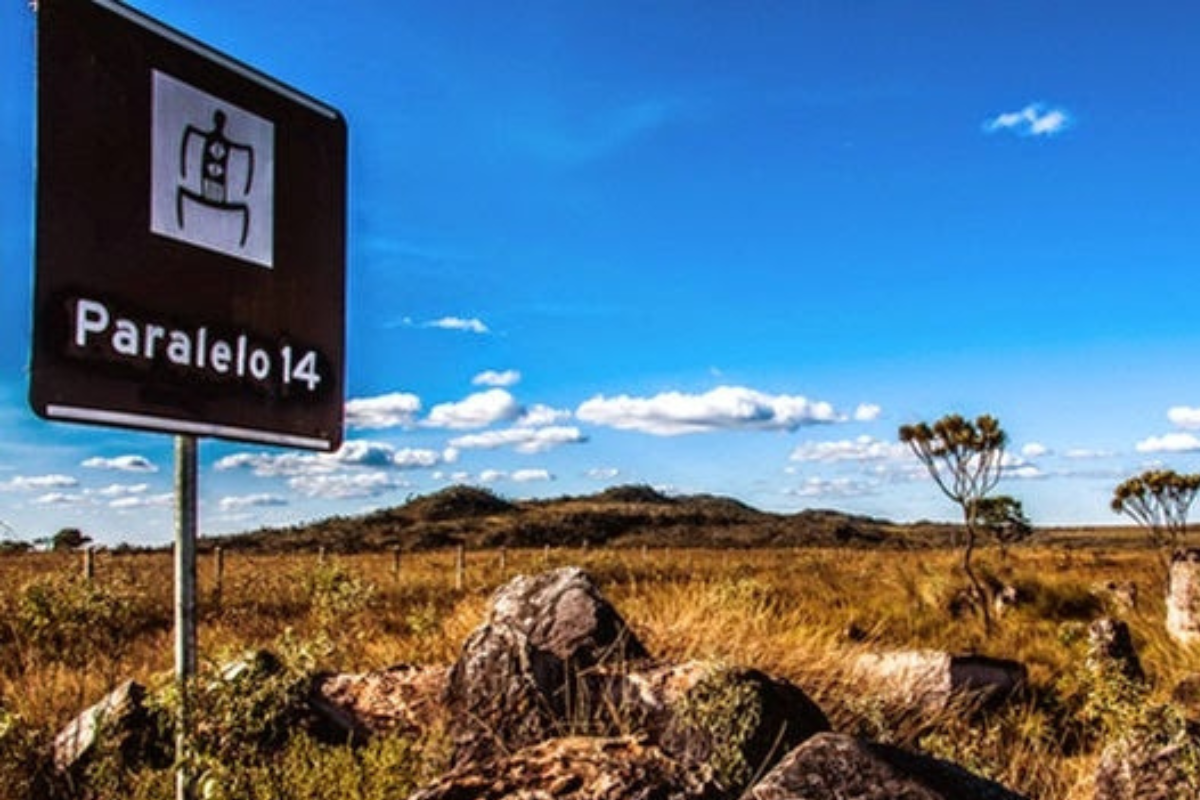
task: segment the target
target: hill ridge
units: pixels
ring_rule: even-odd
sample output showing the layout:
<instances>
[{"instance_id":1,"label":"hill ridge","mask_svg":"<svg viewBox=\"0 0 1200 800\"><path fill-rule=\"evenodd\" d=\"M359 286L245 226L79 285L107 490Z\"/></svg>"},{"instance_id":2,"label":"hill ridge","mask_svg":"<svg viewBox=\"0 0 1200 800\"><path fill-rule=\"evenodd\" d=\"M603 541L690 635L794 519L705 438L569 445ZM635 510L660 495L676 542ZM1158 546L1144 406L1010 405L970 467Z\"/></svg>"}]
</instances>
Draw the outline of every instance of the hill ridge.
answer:
<instances>
[{"instance_id":1,"label":"hill ridge","mask_svg":"<svg viewBox=\"0 0 1200 800\"><path fill-rule=\"evenodd\" d=\"M344 553L393 549L416 551L464 545L469 548L567 546L665 547L785 547L812 546L907 547L941 541L953 526L932 523L898 524L887 520L823 509L807 509L792 514L763 511L735 499L711 494L667 495L646 485L615 485L592 495L510 501L485 488L458 484L424 495L409 498L404 504L351 517L336 516L304 524L205 538L204 547L271 552L319 548Z\"/></svg>"}]
</instances>

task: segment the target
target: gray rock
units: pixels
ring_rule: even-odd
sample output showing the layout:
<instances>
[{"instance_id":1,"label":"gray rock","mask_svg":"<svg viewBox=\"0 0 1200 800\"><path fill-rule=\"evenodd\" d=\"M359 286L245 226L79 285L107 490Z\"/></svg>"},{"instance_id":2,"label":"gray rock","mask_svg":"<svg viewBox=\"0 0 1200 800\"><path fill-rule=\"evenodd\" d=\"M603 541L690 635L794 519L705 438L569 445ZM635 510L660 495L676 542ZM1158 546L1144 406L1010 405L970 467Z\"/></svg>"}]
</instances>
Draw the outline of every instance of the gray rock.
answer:
<instances>
[{"instance_id":1,"label":"gray rock","mask_svg":"<svg viewBox=\"0 0 1200 800\"><path fill-rule=\"evenodd\" d=\"M823 733L813 737L787 755L781 763L743 796L742 800L895 800L1022 800L1020 796L995 783L976 776L955 765L929 757L839 734Z\"/></svg>"},{"instance_id":2,"label":"gray rock","mask_svg":"<svg viewBox=\"0 0 1200 800\"><path fill-rule=\"evenodd\" d=\"M861 654L855 661L853 671L875 691L885 703L903 709L933 714L944 711L953 703L992 705L1012 696L1024 687L1027 677L1026 668L1018 662L975 655L956 655L934 649Z\"/></svg>"},{"instance_id":3,"label":"gray rock","mask_svg":"<svg viewBox=\"0 0 1200 800\"><path fill-rule=\"evenodd\" d=\"M110 748L124 759L133 759L141 755L144 743L142 739L150 727L148 714L143 704L146 694L145 688L132 680L126 680L98 702L81 713L58 733L53 742L53 758L55 766L60 772L68 772L84 764L100 750Z\"/></svg>"},{"instance_id":4,"label":"gray rock","mask_svg":"<svg viewBox=\"0 0 1200 800\"><path fill-rule=\"evenodd\" d=\"M495 592L487 621L469 636L449 676L445 698L457 764L488 757L497 747L512 751L565 733L576 723L590 725L592 695L585 673L596 668L623 665L646 657L646 650L586 573L576 568L564 568L532 576L519 576Z\"/></svg>"},{"instance_id":5,"label":"gray rock","mask_svg":"<svg viewBox=\"0 0 1200 800\"><path fill-rule=\"evenodd\" d=\"M618 686L619 698L612 706L625 708L626 725L632 721L669 755L685 764L710 766L720 784L732 793L740 792L752 776L766 772L786 753L816 733L831 729L825 714L798 686L752 669L729 667L709 662L694 661L678 665L653 668L621 675Z\"/></svg>"},{"instance_id":6,"label":"gray rock","mask_svg":"<svg viewBox=\"0 0 1200 800\"><path fill-rule=\"evenodd\" d=\"M463 766L410 796L409 800L722 800L726 797L704 771L681 765L654 746L634 737L569 737L549 740L507 756L498 756Z\"/></svg>"},{"instance_id":7,"label":"gray rock","mask_svg":"<svg viewBox=\"0 0 1200 800\"><path fill-rule=\"evenodd\" d=\"M1145 680L1145 675L1133 642L1129 627L1125 622L1111 617L1096 619L1089 627L1089 647L1087 659L1087 666L1095 672L1118 675L1129 681L1140 683Z\"/></svg>"},{"instance_id":8,"label":"gray rock","mask_svg":"<svg viewBox=\"0 0 1200 800\"><path fill-rule=\"evenodd\" d=\"M423 667L399 665L387 669L355 674L324 674L314 679L308 700L324 739L347 741L358 741L377 735L419 735L436 727L445 717L439 700L445 691L448 669L440 667Z\"/></svg>"},{"instance_id":9,"label":"gray rock","mask_svg":"<svg viewBox=\"0 0 1200 800\"><path fill-rule=\"evenodd\" d=\"M518 576L493 594L488 625L509 627L524 634L532 646L578 668L632 661L646 658L648 653L610 602L603 596L593 580L585 571L576 567L567 567L531 576Z\"/></svg>"},{"instance_id":10,"label":"gray rock","mask_svg":"<svg viewBox=\"0 0 1200 800\"><path fill-rule=\"evenodd\" d=\"M1181 644L1190 645L1200 640L1200 550L1190 549L1177 552L1173 556L1169 569L1168 591L1166 601L1166 627L1169 635Z\"/></svg>"}]
</instances>

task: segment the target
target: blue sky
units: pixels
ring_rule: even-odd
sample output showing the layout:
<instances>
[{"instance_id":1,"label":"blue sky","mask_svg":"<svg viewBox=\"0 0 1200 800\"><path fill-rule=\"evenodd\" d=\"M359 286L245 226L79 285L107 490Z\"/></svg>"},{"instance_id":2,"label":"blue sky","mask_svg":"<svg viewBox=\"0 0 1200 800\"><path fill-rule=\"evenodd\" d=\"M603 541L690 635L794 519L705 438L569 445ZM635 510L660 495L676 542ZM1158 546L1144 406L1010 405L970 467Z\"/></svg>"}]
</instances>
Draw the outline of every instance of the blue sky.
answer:
<instances>
[{"instance_id":1,"label":"blue sky","mask_svg":"<svg viewBox=\"0 0 1200 800\"><path fill-rule=\"evenodd\" d=\"M896 441L899 425L951 413L997 415L1011 439L1002 492L1020 497L1035 524L1118 523L1107 503L1119 480L1154 464L1189 472L1200 468L1200 329L1195 314L1200 259L1199 8L1180 2L595 2L297 3L145 0L131 5L342 110L350 125L346 446L334 455L209 440L201 441L201 532L220 533L376 509L462 481L512 497L579 495L624 482L733 496L767 510L830 508L900 519L953 519L955 510ZM172 535L172 437L40 421L26 406L31 319L35 14L16 1L0 7L0 287L0 519L23 539L78 525L100 542L168 542Z\"/></svg>"}]
</instances>

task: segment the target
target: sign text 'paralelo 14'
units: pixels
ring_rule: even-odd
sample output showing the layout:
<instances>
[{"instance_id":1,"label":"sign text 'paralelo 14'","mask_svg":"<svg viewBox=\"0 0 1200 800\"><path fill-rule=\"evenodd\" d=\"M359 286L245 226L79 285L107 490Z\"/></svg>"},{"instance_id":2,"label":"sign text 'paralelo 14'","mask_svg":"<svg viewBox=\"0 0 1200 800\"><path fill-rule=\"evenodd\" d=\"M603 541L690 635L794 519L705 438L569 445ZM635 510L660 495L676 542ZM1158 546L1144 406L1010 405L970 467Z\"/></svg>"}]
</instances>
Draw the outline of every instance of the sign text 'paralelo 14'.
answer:
<instances>
[{"instance_id":1,"label":"sign text 'paralelo 14'","mask_svg":"<svg viewBox=\"0 0 1200 800\"><path fill-rule=\"evenodd\" d=\"M167 365L184 375L190 373L203 379L251 382L274 392L287 392L293 388L315 393L323 381L322 360L317 351L289 341L274 341L248 331L235 331L224 336L205 325L184 327L126 315L104 302L89 298L78 298L72 302L70 342L77 357L147 366Z\"/></svg>"},{"instance_id":2,"label":"sign text 'paralelo 14'","mask_svg":"<svg viewBox=\"0 0 1200 800\"><path fill-rule=\"evenodd\" d=\"M30 406L46 419L331 451L344 437L346 189L347 126L339 111L116 0L56 0L39 8L37 259ZM94 154L84 143L105 143Z\"/></svg>"}]
</instances>

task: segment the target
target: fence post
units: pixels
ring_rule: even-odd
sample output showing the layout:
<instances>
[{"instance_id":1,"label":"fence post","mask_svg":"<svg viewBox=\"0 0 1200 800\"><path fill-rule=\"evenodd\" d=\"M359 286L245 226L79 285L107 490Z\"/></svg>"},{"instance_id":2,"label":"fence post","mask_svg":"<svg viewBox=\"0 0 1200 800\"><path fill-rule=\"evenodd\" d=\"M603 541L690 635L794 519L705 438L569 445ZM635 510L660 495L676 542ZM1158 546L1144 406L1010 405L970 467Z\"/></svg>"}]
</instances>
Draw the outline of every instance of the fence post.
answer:
<instances>
[{"instance_id":1,"label":"fence post","mask_svg":"<svg viewBox=\"0 0 1200 800\"><path fill-rule=\"evenodd\" d=\"M393 554L392 569L392 573L394 581L398 582L400 577L401 569L401 548L395 545L392 549Z\"/></svg>"},{"instance_id":2,"label":"fence post","mask_svg":"<svg viewBox=\"0 0 1200 800\"><path fill-rule=\"evenodd\" d=\"M460 591L463 589L465 581L465 545L459 544L456 551L455 578L455 588Z\"/></svg>"},{"instance_id":3,"label":"fence post","mask_svg":"<svg viewBox=\"0 0 1200 800\"><path fill-rule=\"evenodd\" d=\"M213 551L214 559L214 600L217 605L220 604L223 591L224 561L224 555L223 550L220 546L216 546Z\"/></svg>"},{"instance_id":4,"label":"fence post","mask_svg":"<svg viewBox=\"0 0 1200 800\"><path fill-rule=\"evenodd\" d=\"M95 573L94 550L90 547L86 547L83 552L83 576L85 580L90 582L94 577Z\"/></svg>"},{"instance_id":5,"label":"fence post","mask_svg":"<svg viewBox=\"0 0 1200 800\"><path fill-rule=\"evenodd\" d=\"M499 567L502 577L507 573L507 550L506 546L501 546L499 554Z\"/></svg>"}]
</instances>

